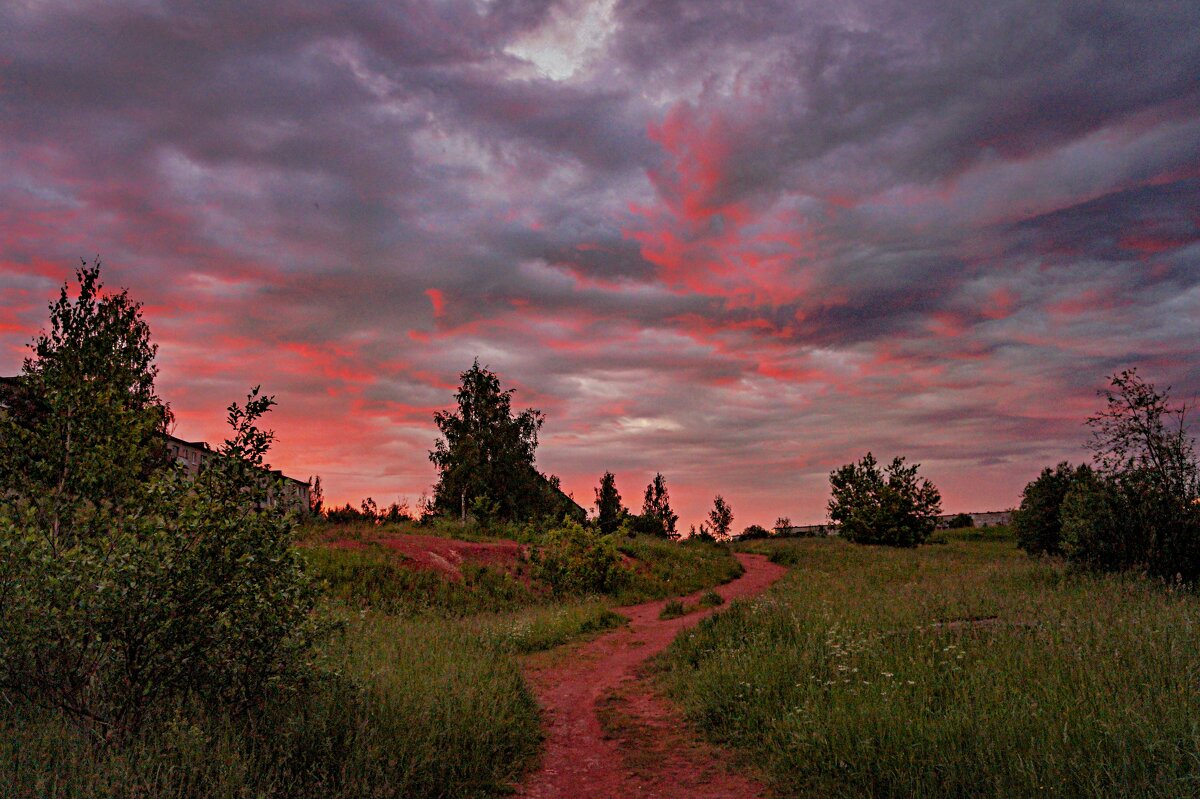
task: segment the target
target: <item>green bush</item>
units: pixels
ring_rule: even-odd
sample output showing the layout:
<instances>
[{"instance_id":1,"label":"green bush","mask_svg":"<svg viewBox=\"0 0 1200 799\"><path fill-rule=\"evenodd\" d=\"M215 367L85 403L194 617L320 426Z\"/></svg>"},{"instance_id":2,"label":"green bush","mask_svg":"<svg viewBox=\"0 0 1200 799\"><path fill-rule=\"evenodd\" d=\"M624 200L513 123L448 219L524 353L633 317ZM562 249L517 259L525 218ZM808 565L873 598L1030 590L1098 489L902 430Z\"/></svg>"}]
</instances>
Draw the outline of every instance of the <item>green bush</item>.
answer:
<instances>
[{"instance_id":1,"label":"green bush","mask_svg":"<svg viewBox=\"0 0 1200 799\"><path fill-rule=\"evenodd\" d=\"M1066 462L1062 462L1052 469L1048 467L1024 488L1020 505L1013 515L1013 525L1017 534L1018 546L1030 554L1059 554L1062 550L1062 525L1061 512L1066 495L1076 481L1087 477L1091 471L1087 465L1075 467Z\"/></svg>"},{"instance_id":2,"label":"green bush","mask_svg":"<svg viewBox=\"0 0 1200 799\"><path fill-rule=\"evenodd\" d=\"M70 524L47 530L27 499L10 500L0 517L0 692L59 710L101 740L126 739L153 717L169 711L181 697L195 697L235 715L260 707L268 697L294 693L313 678L312 648L323 628L312 612L318 595L292 545L292 518L269 500L273 487L260 467L271 437L254 425L274 400L252 394L245 408L231 405L229 420L235 432L220 454L192 485L172 472L155 476L138 511L112 512L103 507L77 512L90 535L73 535Z\"/></svg>"},{"instance_id":3,"label":"green bush","mask_svg":"<svg viewBox=\"0 0 1200 799\"><path fill-rule=\"evenodd\" d=\"M620 556L612 536L605 536L574 521L566 521L564 525L548 531L540 544L534 546L530 557L532 577L544 581L557 595L580 595L608 593L616 589L624 577Z\"/></svg>"},{"instance_id":4,"label":"green bush","mask_svg":"<svg viewBox=\"0 0 1200 799\"><path fill-rule=\"evenodd\" d=\"M714 591L708 591L700 598L698 603L700 607L708 608L721 606L725 602L724 598L718 593Z\"/></svg>"},{"instance_id":5,"label":"green bush","mask_svg":"<svg viewBox=\"0 0 1200 799\"><path fill-rule=\"evenodd\" d=\"M947 529L961 529L974 527L974 518L968 513L959 513L949 518L946 523Z\"/></svg>"}]
</instances>

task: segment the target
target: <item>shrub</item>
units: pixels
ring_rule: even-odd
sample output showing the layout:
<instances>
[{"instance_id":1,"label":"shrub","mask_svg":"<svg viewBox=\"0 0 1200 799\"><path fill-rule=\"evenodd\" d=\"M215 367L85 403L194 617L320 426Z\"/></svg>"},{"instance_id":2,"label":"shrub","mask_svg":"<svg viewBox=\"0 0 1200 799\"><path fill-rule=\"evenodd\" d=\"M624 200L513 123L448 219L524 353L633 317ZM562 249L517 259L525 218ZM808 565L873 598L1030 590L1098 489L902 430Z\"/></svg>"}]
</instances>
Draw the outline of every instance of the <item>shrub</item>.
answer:
<instances>
[{"instance_id":1,"label":"shrub","mask_svg":"<svg viewBox=\"0 0 1200 799\"><path fill-rule=\"evenodd\" d=\"M724 604L725 600L720 594L715 591L707 591L698 601L699 606L705 608L716 607Z\"/></svg>"},{"instance_id":2,"label":"shrub","mask_svg":"<svg viewBox=\"0 0 1200 799\"><path fill-rule=\"evenodd\" d=\"M974 527L974 519L969 513L959 513L949 518L946 523L947 529L961 529Z\"/></svg>"},{"instance_id":3,"label":"shrub","mask_svg":"<svg viewBox=\"0 0 1200 799\"><path fill-rule=\"evenodd\" d=\"M850 542L908 547L914 547L925 541L934 529L940 509L940 494L929 480L917 478L918 465L905 466L903 457L896 457L883 471L869 451L858 463L848 464L830 474L832 494L828 507L830 519L840 525L841 535Z\"/></svg>"},{"instance_id":4,"label":"shrub","mask_svg":"<svg viewBox=\"0 0 1200 799\"><path fill-rule=\"evenodd\" d=\"M146 722L174 706L175 700L194 696L235 715L260 707L268 697L294 693L313 676L312 646L323 630L312 614L317 595L292 544L292 518L271 502L273 486L262 466L271 435L256 428L257 420L274 402L253 392L244 408L230 405L229 421L235 434L193 485L170 471L154 477L137 512L116 513L94 507L90 536L71 536L69 526L55 530L41 526L27 499L12 501L0 516L0 664L0 691L62 712L101 740L120 740L138 732Z\"/></svg>"},{"instance_id":5,"label":"shrub","mask_svg":"<svg viewBox=\"0 0 1200 799\"><path fill-rule=\"evenodd\" d=\"M770 531L760 525L755 524L747 527L737 536L738 540L749 540L764 539L771 536Z\"/></svg>"},{"instance_id":6,"label":"shrub","mask_svg":"<svg viewBox=\"0 0 1200 799\"><path fill-rule=\"evenodd\" d=\"M569 519L563 525L549 531L541 544L534 547L530 557L533 577L550 585L555 593L561 595L576 595L606 593L615 590L622 580L623 571L619 554L612 536L604 536Z\"/></svg>"},{"instance_id":7,"label":"shrub","mask_svg":"<svg viewBox=\"0 0 1200 799\"><path fill-rule=\"evenodd\" d=\"M1167 391L1160 392L1130 369L1111 377L1111 388L1101 392L1106 402L1105 409L1087 420L1093 432L1090 446L1094 452L1095 479L1079 480L1062 505L1063 549L1071 560L1102 569L1139 569L1158 577L1194 582L1200 578L1200 465L1185 425L1185 408L1172 406Z\"/></svg>"},{"instance_id":8,"label":"shrub","mask_svg":"<svg viewBox=\"0 0 1200 799\"><path fill-rule=\"evenodd\" d=\"M1075 468L1065 461L1052 468L1046 467L1038 477L1024 488L1020 505L1013 515L1013 525L1017 534L1018 546L1030 554L1057 554L1061 552L1062 527L1061 512L1065 497L1075 481L1084 478L1091 470L1085 464Z\"/></svg>"}]
</instances>

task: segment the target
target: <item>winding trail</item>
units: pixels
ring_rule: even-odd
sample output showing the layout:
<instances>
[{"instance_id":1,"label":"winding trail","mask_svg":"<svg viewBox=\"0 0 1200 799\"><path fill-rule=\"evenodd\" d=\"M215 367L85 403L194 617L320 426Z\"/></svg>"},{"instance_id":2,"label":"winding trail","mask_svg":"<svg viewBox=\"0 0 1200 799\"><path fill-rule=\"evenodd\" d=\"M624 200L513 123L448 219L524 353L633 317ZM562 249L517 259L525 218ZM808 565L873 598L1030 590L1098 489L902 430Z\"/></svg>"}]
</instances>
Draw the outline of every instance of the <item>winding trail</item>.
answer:
<instances>
[{"instance_id":1,"label":"winding trail","mask_svg":"<svg viewBox=\"0 0 1200 799\"><path fill-rule=\"evenodd\" d=\"M676 619L658 620L666 600L617 609L632 620L629 625L583 644L531 656L524 671L548 720L548 736L541 766L517 788L517 795L529 799L614 799L618 797L734 799L763 796L763 786L746 775L730 770L726 754L697 739L674 707L657 695L642 677L641 668L647 660L665 649L680 631L689 628L714 611L700 610ZM715 589L727 601L759 594L787 572L785 568L769 562L765 556L738 553L746 572L739 578ZM694 602L703 592L684 599Z\"/></svg>"}]
</instances>

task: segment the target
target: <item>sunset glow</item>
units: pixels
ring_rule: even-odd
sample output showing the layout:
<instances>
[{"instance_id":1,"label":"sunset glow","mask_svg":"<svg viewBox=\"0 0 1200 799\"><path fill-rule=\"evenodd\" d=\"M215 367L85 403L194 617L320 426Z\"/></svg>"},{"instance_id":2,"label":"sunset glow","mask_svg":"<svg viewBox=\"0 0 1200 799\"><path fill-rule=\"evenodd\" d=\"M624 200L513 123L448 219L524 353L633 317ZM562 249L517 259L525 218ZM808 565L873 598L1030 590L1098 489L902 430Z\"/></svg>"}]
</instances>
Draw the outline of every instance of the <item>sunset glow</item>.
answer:
<instances>
[{"instance_id":1,"label":"sunset glow","mask_svg":"<svg viewBox=\"0 0 1200 799\"><path fill-rule=\"evenodd\" d=\"M824 520L829 471L872 450L884 461L903 454L940 487L946 512L1008 509L1043 465L1086 459L1084 418L1098 408L1096 391L1114 371L1131 366L1184 401L1200 393L1200 4L728 2L711 0L357 3L334 11L268 1L235 3L7 3L0 10L0 376L16 373L58 287L82 258L102 257L105 283L141 299L159 351L159 393L172 404L181 438L222 440L225 407L258 384L277 397L273 465L298 478L320 474L329 502L414 500L434 483L432 413L451 404L459 375L477 357L517 391L513 404L546 412L537 463L587 507L605 469L634 507L655 471L664 473L683 527L698 522L718 492L733 506L736 529L788 515L797 524Z\"/></svg>"}]
</instances>

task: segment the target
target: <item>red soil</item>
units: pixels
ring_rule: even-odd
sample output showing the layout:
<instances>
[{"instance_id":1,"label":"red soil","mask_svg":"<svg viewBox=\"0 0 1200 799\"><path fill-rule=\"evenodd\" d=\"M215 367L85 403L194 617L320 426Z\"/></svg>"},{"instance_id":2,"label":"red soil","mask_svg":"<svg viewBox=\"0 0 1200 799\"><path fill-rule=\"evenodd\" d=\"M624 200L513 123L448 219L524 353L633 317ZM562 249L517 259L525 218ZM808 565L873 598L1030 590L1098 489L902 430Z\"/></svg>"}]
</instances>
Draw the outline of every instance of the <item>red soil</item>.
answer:
<instances>
[{"instance_id":1,"label":"red soil","mask_svg":"<svg viewBox=\"0 0 1200 799\"><path fill-rule=\"evenodd\" d=\"M371 544L376 544L404 555L406 566L439 572L451 580L461 580L461 564L466 563L495 567L510 572L515 572L525 553L523 545L513 541L471 542L426 535L395 535L364 540L344 539L328 544L336 548L362 549Z\"/></svg>"},{"instance_id":2,"label":"red soil","mask_svg":"<svg viewBox=\"0 0 1200 799\"><path fill-rule=\"evenodd\" d=\"M518 796L541 799L556 797L611 799L615 797L657 797L679 799L694 797L740 799L764 795L763 785L728 768L728 756L692 735L677 711L642 680L640 668L648 658L664 650L679 632L694 625L713 611L701 611L665 621L657 619L665 600L619 609L632 620L628 626L571 649L534 656L527 662L526 673L548 720L548 739L541 768L518 787ZM727 601L760 593L787 571L759 555L738 554L746 570L742 577L716 589Z\"/></svg>"}]
</instances>

